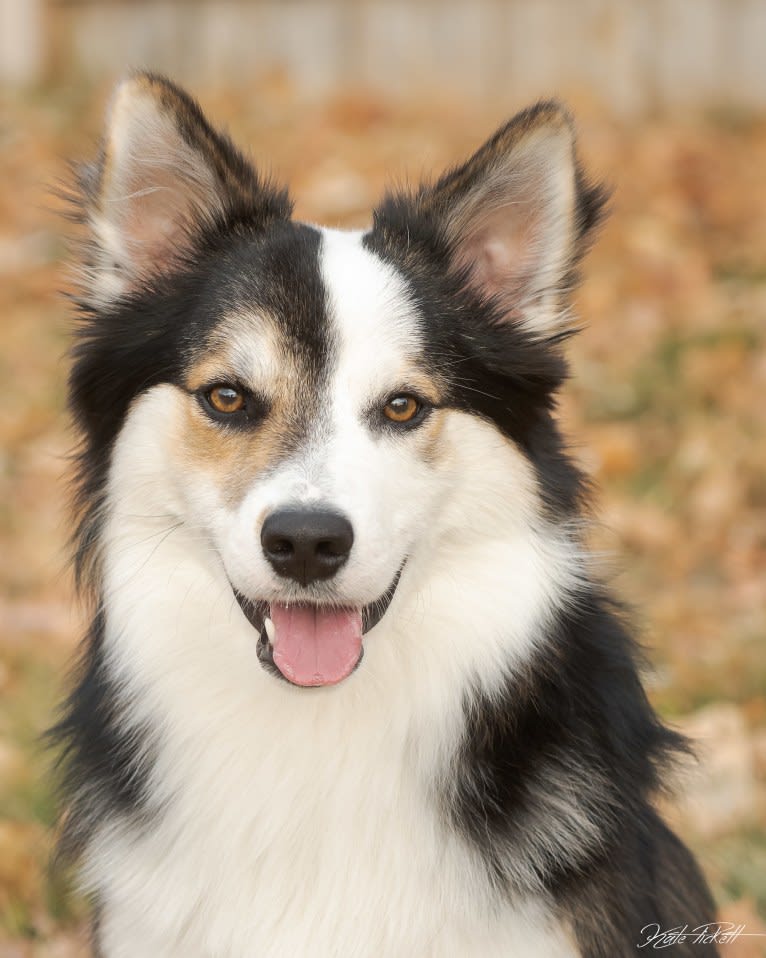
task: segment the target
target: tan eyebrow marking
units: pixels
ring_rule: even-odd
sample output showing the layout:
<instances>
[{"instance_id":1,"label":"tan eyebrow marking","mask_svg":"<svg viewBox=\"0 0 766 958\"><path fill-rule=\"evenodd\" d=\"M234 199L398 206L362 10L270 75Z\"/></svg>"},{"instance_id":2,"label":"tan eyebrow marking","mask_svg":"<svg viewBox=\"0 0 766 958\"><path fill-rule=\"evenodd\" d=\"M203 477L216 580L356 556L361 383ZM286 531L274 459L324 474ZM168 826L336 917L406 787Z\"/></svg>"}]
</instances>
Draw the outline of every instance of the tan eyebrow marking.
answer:
<instances>
[{"instance_id":1,"label":"tan eyebrow marking","mask_svg":"<svg viewBox=\"0 0 766 958\"><path fill-rule=\"evenodd\" d=\"M212 421L194 396L186 396L182 419L183 426L176 445L177 453L184 469L202 469L212 476L227 507L236 508L259 476L272 469L294 450L304 433L306 398L305 378L295 358L282 340L277 323L268 316L243 313L235 313L222 319L208 342L201 358L190 366L185 381L187 391L193 392L217 382L232 381L263 396L270 404L264 417L240 428Z\"/></svg>"}]
</instances>

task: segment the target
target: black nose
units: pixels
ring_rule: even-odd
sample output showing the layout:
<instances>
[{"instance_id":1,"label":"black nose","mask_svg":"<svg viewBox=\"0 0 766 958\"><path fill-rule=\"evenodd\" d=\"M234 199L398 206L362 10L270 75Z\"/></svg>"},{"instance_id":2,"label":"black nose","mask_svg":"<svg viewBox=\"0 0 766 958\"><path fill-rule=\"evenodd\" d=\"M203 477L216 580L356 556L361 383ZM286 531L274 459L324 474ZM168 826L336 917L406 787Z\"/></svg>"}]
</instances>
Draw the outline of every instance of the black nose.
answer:
<instances>
[{"instance_id":1,"label":"black nose","mask_svg":"<svg viewBox=\"0 0 766 958\"><path fill-rule=\"evenodd\" d=\"M261 541L264 554L278 575L293 579L305 586L315 581L329 578L334 575L347 559L354 540L353 529L349 521L337 512L284 509L270 514L264 522L261 533Z\"/></svg>"}]
</instances>

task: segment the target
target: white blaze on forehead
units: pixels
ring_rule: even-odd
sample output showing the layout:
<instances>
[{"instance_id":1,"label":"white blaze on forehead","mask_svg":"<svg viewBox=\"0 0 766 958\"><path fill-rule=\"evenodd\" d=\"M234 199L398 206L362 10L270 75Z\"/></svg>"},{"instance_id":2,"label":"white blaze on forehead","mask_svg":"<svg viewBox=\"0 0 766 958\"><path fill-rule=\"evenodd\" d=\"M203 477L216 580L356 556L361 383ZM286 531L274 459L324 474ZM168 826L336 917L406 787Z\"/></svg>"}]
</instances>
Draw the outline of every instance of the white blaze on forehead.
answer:
<instances>
[{"instance_id":1,"label":"white blaze on forehead","mask_svg":"<svg viewBox=\"0 0 766 958\"><path fill-rule=\"evenodd\" d=\"M323 282L328 292L330 317L336 328L340 346L335 376L338 391L359 402L367 400L377 392L404 384L407 366L420 347L420 336L417 328L415 310L409 299L404 281L394 268L362 246L362 232L350 232L322 229L322 245L320 253L320 266Z\"/></svg>"}]
</instances>

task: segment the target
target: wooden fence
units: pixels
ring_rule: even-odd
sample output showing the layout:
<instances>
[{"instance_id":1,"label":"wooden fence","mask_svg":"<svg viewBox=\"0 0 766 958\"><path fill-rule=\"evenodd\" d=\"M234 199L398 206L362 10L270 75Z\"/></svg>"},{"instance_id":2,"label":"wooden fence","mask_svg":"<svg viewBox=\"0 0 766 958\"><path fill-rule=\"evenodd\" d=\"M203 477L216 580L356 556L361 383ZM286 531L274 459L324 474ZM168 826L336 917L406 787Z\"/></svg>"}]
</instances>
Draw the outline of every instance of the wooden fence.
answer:
<instances>
[{"instance_id":1,"label":"wooden fence","mask_svg":"<svg viewBox=\"0 0 766 958\"><path fill-rule=\"evenodd\" d=\"M596 97L617 114L632 115L655 110L719 107L761 111L766 110L766 0L250 0L0 0L0 80L10 84L34 83L54 64L93 76L118 74L129 65L149 66L194 83L227 82L282 67L307 94L355 84L402 94L416 85L483 96L500 87L523 99L551 92L582 92Z\"/></svg>"}]
</instances>

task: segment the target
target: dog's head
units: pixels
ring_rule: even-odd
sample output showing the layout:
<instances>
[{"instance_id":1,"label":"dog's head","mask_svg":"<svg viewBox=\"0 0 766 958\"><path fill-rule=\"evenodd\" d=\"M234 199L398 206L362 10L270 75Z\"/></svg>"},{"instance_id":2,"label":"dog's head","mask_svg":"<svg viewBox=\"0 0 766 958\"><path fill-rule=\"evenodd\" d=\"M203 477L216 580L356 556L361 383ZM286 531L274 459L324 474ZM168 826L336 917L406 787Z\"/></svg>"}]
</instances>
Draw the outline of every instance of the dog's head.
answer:
<instances>
[{"instance_id":1,"label":"dog's head","mask_svg":"<svg viewBox=\"0 0 766 958\"><path fill-rule=\"evenodd\" d=\"M120 515L136 529L160 517L169 531L182 529L195 556L215 580L225 579L255 631L254 646L266 667L300 685L334 684L347 676L361 660L363 634L384 618L398 590L427 582L434 568L448 569L457 590L461 565L488 569L505 559L492 548L547 523L561 527L576 511L580 477L565 455L552 416L554 395L566 372L561 345L568 332L568 301L578 262L603 205L603 192L587 184L576 161L571 121L560 104L544 102L516 116L465 163L413 193L389 194L375 211L370 231L350 234L294 222L287 194L262 178L225 137L211 128L191 98L163 78L139 73L123 83L114 96L101 155L80 177L90 242L84 266L83 321L72 377L72 407L84 433L81 558L95 554ZM524 568L508 569L508 590L530 588Z\"/></svg>"}]
</instances>

